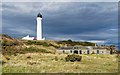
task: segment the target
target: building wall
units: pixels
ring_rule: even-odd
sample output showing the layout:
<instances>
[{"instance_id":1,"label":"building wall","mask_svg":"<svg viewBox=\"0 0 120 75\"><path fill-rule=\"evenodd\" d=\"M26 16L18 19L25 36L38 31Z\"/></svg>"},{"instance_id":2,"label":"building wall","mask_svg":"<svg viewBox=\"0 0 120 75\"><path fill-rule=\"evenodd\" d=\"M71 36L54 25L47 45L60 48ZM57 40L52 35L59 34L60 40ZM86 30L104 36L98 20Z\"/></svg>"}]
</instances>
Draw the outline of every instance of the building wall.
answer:
<instances>
[{"instance_id":1,"label":"building wall","mask_svg":"<svg viewBox=\"0 0 120 75\"><path fill-rule=\"evenodd\" d=\"M94 51L95 54L110 54L110 51L106 50L107 49L93 49L92 51L91 49L91 55ZM98 50L98 52L96 51Z\"/></svg>"},{"instance_id":2,"label":"building wall","mask_svg":"<svg viewBox=\"0 0 120 75\"><path fill-rule=\"evenodd\" d=\"M22 38L24 40L33 40L34 38L35 37L30 37L28 34L27 36Z\"/></svg>"},{"instance_id":3,"label":"building wall","mask_svg":"<svg viewBox=\"0 0 120 75\"><path fill-rule=\"evenodd\" d=\"M93 53L96 54L110 54L110 51L109 51L105 49L92 49L91 51L90 49L88 53L88 50L81 50L81 53L84 54L89 54L87 53L91 54ZM80 54L80 50L76 50L70 49L72 50L57 50L57 53L62 53L71 54L75 54L74 51L78 51L78 54ZM99 50L99 52L96 51Z\"/></svg>"},{"instance_id":4,"label":"building wall","mask_svg":"<svg viewBox=\"0 0 120 75\"><path fill-rule=\"evenodd\" d=\"M82 54L87 54L87 50L81 50L82 52Z\"/></svg>"},{"instance_id":5,"label":"building wall","mask_svg":"<svg viewBox=\"0 0 120 75\"><path fill-rule=\"evenodd\" d=\"M74 54L73 51L75 50L57 50L57 53L65 53L70 54Z\"/></svg>"}]
</instances>

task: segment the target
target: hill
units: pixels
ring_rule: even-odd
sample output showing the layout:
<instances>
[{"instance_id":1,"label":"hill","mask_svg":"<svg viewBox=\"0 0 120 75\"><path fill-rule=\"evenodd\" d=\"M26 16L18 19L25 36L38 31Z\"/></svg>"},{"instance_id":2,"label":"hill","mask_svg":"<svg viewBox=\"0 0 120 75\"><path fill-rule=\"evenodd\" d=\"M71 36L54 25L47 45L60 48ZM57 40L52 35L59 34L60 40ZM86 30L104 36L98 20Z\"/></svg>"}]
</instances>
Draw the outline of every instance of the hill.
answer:
<instances>
[{"instance_id":1,"label":"hill","mask_svg":"<svg viewBox=\"0 0 120 75\"><path fill-rule=\"evenodd\" d=\"M79 45L88 46L86 45L90 46L94 46L95 45L94 43L86 42L78 42L70 40L59 41L47 40L40 40L42 41L34 40L27 40L17 39L13 38L8 35L4 34L1 34L0 37L2 37L2 39L0 40L2 43L2 51L3 55L7 55L5 54L10 55L15 55L17 53L26 53L33 52L48 53L54 53L57 51L55 50L62 46L68 45L69 46Z\"/></svg>"},{"instance_id":2,"label":"hill","mask_svg":"<svg viewBox=\"0 0 120 75\"><path fill-rule=\"evenodd\" d=\"M35 52L50 53L55 53L55 49L59 47L61 45L59 45L54 41L47 40L43 41L39 41L33 40L29 41L31 40L27 40L15 39L7 35L3 34L1 34L0 37L2 37L2 39L0 40L2 43L2 51L3 55L16 55L16 53L25 54L23 53Z\"/></svg>"}]
</instances>

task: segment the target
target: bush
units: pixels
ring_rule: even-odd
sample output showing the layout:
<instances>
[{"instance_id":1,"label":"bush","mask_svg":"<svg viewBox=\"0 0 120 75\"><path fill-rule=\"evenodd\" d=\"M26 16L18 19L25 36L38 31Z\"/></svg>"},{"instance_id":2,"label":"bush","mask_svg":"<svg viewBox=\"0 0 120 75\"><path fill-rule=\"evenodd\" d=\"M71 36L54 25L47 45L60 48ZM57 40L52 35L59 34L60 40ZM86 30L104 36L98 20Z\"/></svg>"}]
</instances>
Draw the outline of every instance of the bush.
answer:
<instances>
[{"instance_id":1,"label":"bush","mask_svg":"<svg viewBox=\"0 0 120 75\"><path fill-rule=\"evenodd\" d=\"M31 56L27 56L27 58L31 58Z\"/></svg>"},{"instance_id":2,"label":"bush","mask_svg":"<svg viewBox=\"0 0 120 75\"><path fill-rule=\"evenodd\" d=\"M95 54L94 50L91 54Z\"/></svg>"},{"instance_id":3,"label":"bush","mask_svg":"<svg viewBox=\"0 0 120 75\"><path fill-rule=\"evenodd\" d=\"M69 55L64 58L66 59L64 60L73 62L76 61L81 61L82 57L82 56L77 55L73 54L74 55Z\"/></svg>"},{"instance_id":4,"label":"bush","mask_svg":"<svg viewBox=\"0 0 120 75\"><path fill-rule=\"evenodd\" d=\"M36 64L38 63L36 62L27 62L27 64L31 65Z\"/></svg>"},{"instance_id":5,"label":"bush","mask_svg":"<svg viewBox=\"0 0 120 75\"><path fill-rule=\"evenodd\" d=\"M34 47L30 47L28 48L24 48L23 51L28 52L38 52L38 49Z\"/></svg>"},{"instance_id":6,"label":"bush","mask_svg":"<svg viewBox=\"0 0 120 75\"><path fill-rule=\"evenodd\" d=\"M30 52L36 52L47 53L51 53L51 52L45 49L39 49L35 47L28 47L30 48L25 48L24 47L23 52L27 53Z\"/></svg>"},{"instance_id":7,"label":"bush","mask_svg":"<svg viewBox=\"0 0 120 75\"><path fill-rule=\"evenodd\" d=\"M10 60L10 58L8 57L4 57L8 60Z\"/></svg>"},{"instance_id":8,"label":"bush","mask_svg":"<svg viewBox=\"0 0 120 75\"><path fill-rule=\"evenodd\" d=\"M4 60L0 60L0 65L4 65L6 62Z\"/></svg>"},{"instance_id":9,"label":"bush","mask_svg":"<svg viewBox=\"0 0 120 75\"><path fill-rule=\"evenodd\" d=\"M58 61L58 57L56 55L55 57L55 61Z\"/></svg>"},{"instance_id":10,"label":"bush","mask_svg":"<svg viewBox=\"0 0 120 75\"><path fill-rule=\"evenodd\" d=\"M46 41L40 41L30 40L25 43L28 45L41 45L47 47L52 46L56 48L59 48L59 46L58 46Z\"/></svg>"},{"instance_id":11,"label":"bush","mask_svg":"<svg viewBox=\"0 0 120 75\"><path fill-rule=\"evenodd\" d=\"M32 41L34 40L30 41L31 40L27 41L27 44L30 45L40 45L47 46L48 48L49 44L48 43L40 41Z\"/></svg>"}]
</instances>

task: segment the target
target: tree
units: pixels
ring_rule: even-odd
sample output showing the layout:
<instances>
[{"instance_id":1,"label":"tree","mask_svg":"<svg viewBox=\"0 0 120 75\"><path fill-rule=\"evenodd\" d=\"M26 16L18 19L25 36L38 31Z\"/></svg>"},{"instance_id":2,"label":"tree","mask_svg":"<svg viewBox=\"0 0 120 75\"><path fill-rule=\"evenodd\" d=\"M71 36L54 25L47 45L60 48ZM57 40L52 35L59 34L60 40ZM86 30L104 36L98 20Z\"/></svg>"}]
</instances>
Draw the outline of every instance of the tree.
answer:
<instances>
[{"instance_id":1,"label":"tree","mask_svg":"<svg viewBox=\"0 0 120 75\"><path fill-rule=\"evenodd\" d=\"M66 41L71 42L73 41L70 39Z\"/></svg>"},{"instance_id":2,"label":"tree","mask_svg":"<svg viewBox=\"0 0 120 75\"><path fill-rule=\"evenodd\" d=\"M111 45L110 48L110 54L114 54L112 53L115 52L116 46L115 45Z\"/></svg>"}]
</instances>

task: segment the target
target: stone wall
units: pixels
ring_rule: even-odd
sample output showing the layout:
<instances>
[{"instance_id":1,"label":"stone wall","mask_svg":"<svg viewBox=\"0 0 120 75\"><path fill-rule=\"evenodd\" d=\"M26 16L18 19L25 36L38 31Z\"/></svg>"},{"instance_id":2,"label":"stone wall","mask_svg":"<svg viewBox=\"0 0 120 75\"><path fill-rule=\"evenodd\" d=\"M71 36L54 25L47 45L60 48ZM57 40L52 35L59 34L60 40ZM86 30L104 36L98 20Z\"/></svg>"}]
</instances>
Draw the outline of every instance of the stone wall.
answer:
<instances>
[{"instance_id":1,"label":"stone wall","mask_svg":"<svg viewBox=\"0 0 120 75\"><path fill-rule=\"evenodd\" d=\"M98 49L86 50L81 50L81 53L80 50L76 50L70 49L72 50L57 50L57 53L61 53L72 54L110 54L110 51L105 49Z\"/></svg>"}]
</instances>

